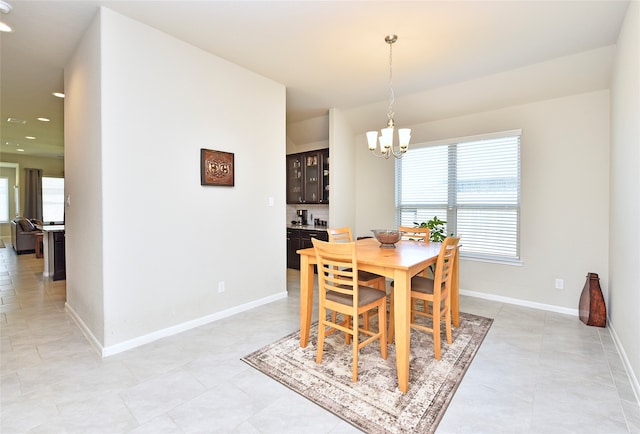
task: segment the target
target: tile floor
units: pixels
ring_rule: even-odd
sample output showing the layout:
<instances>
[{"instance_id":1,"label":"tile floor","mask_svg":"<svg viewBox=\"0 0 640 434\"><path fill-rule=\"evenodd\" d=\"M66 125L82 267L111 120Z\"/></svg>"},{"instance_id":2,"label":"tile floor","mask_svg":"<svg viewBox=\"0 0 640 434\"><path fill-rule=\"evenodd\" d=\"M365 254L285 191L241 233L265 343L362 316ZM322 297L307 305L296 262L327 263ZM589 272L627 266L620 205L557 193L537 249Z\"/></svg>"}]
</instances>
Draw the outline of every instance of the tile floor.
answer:
<instances>
[{"instance_id":1,"label":"tile floor","mask_svg":"<svg viewBox=\"0 0 640 434\"><path fill-rule=\"evenodd\" d=\"M297 271L288 270L289 298L104 359L99 358L64 309L65 283L42 280L42 260L30 255L16 256L9 245L0 251L1 417L0 431L5 434L24 433L343 433L358 432L355 428L239 361L242 356L298 328L299 287ZM464 311L495 318L494 324L461 384L436 432L444 433L640 433L640 410L608 330L584 326L578 318L463 296L460 303Z\"/></svg>"}]
</instances>

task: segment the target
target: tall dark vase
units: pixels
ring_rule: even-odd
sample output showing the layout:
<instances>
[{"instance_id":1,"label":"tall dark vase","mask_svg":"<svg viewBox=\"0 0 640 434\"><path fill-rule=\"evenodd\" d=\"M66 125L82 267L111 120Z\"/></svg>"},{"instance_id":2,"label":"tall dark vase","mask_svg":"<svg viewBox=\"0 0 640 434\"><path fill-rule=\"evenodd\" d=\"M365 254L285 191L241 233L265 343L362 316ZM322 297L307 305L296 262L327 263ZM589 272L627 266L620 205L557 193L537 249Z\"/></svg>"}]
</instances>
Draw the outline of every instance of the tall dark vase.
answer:
<instances>
[{"instance_id":1,"label":"tall dark vase","mask_svg":"<svg viewBox=\"0 0 640 434\"><path fill-rule=\"evenodd\" d=\"M587 273L586 282L580 297L579 306L579 317L582 322L589 326L606 327L606 308L597 273Z\"/></svg>"}]
</instances>

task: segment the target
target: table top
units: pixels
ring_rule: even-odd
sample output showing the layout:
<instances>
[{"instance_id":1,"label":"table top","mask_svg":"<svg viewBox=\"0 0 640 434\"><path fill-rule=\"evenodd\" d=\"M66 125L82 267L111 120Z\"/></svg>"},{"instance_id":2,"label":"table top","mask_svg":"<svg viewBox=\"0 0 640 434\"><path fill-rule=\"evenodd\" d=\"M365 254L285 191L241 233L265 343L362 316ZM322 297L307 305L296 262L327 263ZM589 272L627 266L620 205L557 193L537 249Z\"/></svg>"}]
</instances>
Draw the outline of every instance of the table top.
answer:
<instances>
[{"instance_id":1,"label":"table top","mask_svg":"<svg viewBox=\"0 0 640 434\"><path fill-rule=\"evenodd\" d=\"M37 228L45 232L65 231L65 226L63 225L43 225L41 226L37 226Z\"/></svg>"},{"instance_id":2,"label":"table top","mask_svg":"<svg viewBox=\"0 0 640 434\"><path fill-rule=\"evenodd\" d=\"M408 269L422 263L431 263L438 255L440 251L442 243L406 240L402 240L396 243L396 248L381 248L379 242L373 238L369 238L356 241L356 252L358 263L364 265L373 265L396 269ZM300 255L315 256L314 248L301 249L297 251Z\"/></svg>"}]
</instances>

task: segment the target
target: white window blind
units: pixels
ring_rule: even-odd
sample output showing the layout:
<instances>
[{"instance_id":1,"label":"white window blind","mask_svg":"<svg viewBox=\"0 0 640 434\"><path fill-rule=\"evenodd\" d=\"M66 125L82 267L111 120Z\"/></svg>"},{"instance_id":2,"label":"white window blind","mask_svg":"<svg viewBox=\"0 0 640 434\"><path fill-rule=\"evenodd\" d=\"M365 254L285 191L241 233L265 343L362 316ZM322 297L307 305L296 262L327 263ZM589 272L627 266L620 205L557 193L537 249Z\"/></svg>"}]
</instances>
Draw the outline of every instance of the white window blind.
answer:
<instances>
[{"instance_id":1,"label":"white window blind","mask_svg":"<svg viewBox=\"0 0 640 434\"><path fill-rule=\"evenodd\" d=\"M443 144L414 146L396 164L396 210L397 224L411 226L415 223L427 222L435 216L446 221L446 233L461 237L461 256L486 260L519 261L520 171L520 130L484 136L460 139Z\"/></svg>"},{"instance_id":2,"label":"white window blind","mask_svg":"<svg viewBox=\"0 0 640 434\"><path fill-rule=\"evenodd\" d=\"M0 222L5 223L9 221L9 185L8 178L0 178Z\"/></svg>"}]
</instances>

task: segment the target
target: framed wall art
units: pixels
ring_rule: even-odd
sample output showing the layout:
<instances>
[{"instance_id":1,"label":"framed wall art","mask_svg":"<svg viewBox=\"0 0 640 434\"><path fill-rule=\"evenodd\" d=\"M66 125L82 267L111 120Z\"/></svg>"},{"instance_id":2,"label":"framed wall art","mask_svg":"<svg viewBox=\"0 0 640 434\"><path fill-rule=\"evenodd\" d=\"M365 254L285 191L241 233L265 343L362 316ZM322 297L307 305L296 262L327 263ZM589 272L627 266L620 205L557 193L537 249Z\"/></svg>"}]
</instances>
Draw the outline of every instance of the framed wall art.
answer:
<instances>
[{"instance_id":1,"label":"framed wall art","mask_svg":"<svg viewBox=\"0 0 640 434\"><path fill-rule=\"evenodd\" d=\"M201 149L201 155L200 159L201 165L201 185L222 186L234 186L234 153L205 149Z\"/></svg>"}]
</instances>

